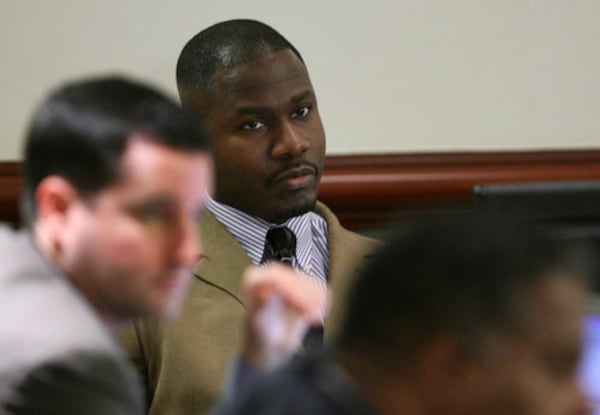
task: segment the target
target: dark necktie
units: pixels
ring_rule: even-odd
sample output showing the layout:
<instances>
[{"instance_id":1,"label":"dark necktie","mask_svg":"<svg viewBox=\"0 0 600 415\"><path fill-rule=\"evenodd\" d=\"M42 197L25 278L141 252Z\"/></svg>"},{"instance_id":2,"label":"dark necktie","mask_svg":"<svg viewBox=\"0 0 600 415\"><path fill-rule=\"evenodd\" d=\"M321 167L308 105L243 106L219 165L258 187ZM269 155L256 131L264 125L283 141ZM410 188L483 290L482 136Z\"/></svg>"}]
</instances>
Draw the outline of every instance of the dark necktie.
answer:
<instances>
[{"instance_id":1,"label":"dark necktie","mask_svg":"<svg viewBox=\"0 0 600 415\"><path fill-rule=\"evenodd\" d=\"M265 246L262 261L263 263L269 261L279 261L292 267L292 260L296 252L296 236L288 227L282 226L270 229L267 233ZM323 341L323 326L311 327L307 333L303 341L304 348L308 352L316 351L321 348Z\"/></svg>"},{"instance_id":2,"label":"dark necktie","mask_svg":"<svg viewBox=\"0 0 600 415\"><path fill-rule=\"evenodd\" d=\"M291 267L293 257L296 251L296 237L292 231L287 227L283 226L270 229L267 233L262 262L273 261L279 261L290 265Z\"/></svg>"}]
</instances>

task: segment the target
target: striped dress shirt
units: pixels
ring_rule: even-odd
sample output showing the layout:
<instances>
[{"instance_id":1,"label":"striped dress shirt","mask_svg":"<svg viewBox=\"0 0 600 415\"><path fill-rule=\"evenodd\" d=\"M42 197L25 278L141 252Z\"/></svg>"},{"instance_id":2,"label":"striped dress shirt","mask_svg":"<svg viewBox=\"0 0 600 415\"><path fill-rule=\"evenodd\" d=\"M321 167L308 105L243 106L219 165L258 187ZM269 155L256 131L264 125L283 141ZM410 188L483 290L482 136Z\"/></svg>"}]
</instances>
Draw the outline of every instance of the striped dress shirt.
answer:
<instances>
[{"instance_id":1,"label":"striped dress shirt","mask_svg":"<svg viewBox=\"0 0 600 415\"><path fill-rule=\"evenodd\" d=\"M260 265L263 254L267 231L272 228L285 225L293 231L297 238L296 254L292 262L293 266L310 275L317 277L323 281L327 281L329 256L327 236L327 224L326 220L312 211L289 219L282 224L275 224L251 215L216 201L209 197L206 204L207 209L220 221L242 246L249 256L254 264Z\"/></svg>"}]
</instances>

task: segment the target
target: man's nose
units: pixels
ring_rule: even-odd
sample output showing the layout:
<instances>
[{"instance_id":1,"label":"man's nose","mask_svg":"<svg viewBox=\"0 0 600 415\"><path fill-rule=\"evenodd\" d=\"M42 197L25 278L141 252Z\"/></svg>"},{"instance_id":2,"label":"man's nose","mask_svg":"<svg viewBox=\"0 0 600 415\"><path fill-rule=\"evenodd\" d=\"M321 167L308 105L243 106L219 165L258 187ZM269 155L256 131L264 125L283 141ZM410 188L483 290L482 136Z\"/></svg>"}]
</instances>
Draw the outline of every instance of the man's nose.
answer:
<instances>
[{"instance_id":1,"label":"man's nose","mask_svg":"<svg viewBox=\"0 0 600 415\"><path fill-rule=\"evenodd\" d=\"M273 146L272 153L273 158L279 159L284 158L293 158L303 153L310 148L310 142L303 128L297 125L292 121L287 120L282 122L276 132L277 135Z\"/></svg>"}]
</instances>

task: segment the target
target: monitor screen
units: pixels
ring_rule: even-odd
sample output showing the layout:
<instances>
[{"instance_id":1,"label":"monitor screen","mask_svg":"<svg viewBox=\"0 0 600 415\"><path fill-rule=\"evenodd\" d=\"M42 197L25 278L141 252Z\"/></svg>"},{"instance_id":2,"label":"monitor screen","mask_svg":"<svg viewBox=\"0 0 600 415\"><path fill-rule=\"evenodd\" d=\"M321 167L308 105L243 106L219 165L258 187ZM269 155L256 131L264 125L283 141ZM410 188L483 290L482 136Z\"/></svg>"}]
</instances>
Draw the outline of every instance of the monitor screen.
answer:
<instances>
[{"instance_id":1,"label":"monitor screen","mask_svg":"<svg viewBox=\"0 0 600 415\"><path fill-rule=\"evenodd\" d=\"M583 354L579 374L582 387L592 406L594 408L593 415L600 415L600 313L588 315L585 321L585 333Z\"/></svg>"},{"instance_id":2,"label":"monitor screen","mask_svg":"<svg viewBox=\"0 0 600 415\"><path fill-rule=\"evenodd\" d=\"M475 209L498 212L499 211L522 214L534 220L565 221L588 219L594 220L600 218L600 180L587 180L583 181L524 182L478 184L473 187L473 200Z\"/></svg>"},{"instance_id":3,"label":"monitor screen","mask_svg":"<svg viewBox=\"0 0 600 415\"><path fill-rule=\"evenodd\" d=\"M475 211L499 214L508 214L524 219L537 225L560 238L585 245L600 264L600 180L588 180L584 181L524 182L480 184L473 187L473 207ZM592 284L594 290L600 293L600 273L594 272Z\"/></svg>"}]
</instances>

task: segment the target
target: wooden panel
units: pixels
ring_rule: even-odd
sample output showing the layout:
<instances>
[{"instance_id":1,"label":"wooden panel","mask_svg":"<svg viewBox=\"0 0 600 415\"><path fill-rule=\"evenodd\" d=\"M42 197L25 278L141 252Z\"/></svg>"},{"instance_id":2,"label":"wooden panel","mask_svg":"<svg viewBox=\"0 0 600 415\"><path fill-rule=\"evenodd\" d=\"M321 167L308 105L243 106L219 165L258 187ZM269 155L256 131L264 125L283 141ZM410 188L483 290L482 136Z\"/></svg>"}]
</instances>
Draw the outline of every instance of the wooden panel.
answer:
<instances>
[{"instance_id":1,"label":"wooden panel","mask_svg":"<svg viewBox=\"0 0 600 415\"><path fill-rule=\"evenodd\" d=\"M408 216L417 215L432 211L465 210L470 209L473 185L487 183L600 179L600 150L575 151L446 153L328 156L320 190L320 199L332 208L338 215L343 224L354 229L360 229ZM18 224L18 201L22 182L19 162L0 162L0 220Z\"/></svg>"},{"instance_id":2,"label":"wooden panel","mask_svg":"<svg viewBox=\"0 0 600 415\"><path fill-rule=\"evenodd\" d=\"M15 226L20 225L19 202L22 186L21 167L19 162L0 162L0 222L7 222Z\"/></svg>"},{"instance_id":3,"label":"wooden panel","mask_svg":"<svg viewBox=\"0 0 600 415\"><path fill-rule=\"evenodd\" d=\"M583 151L510 152L411 154L347 156L328 157L319 197L335 211L346 226L357 229L408 216L443 210L462 211L470 209L473 185L487 183L600 179L600 150Z\"/></svg>"}]
</instances>

